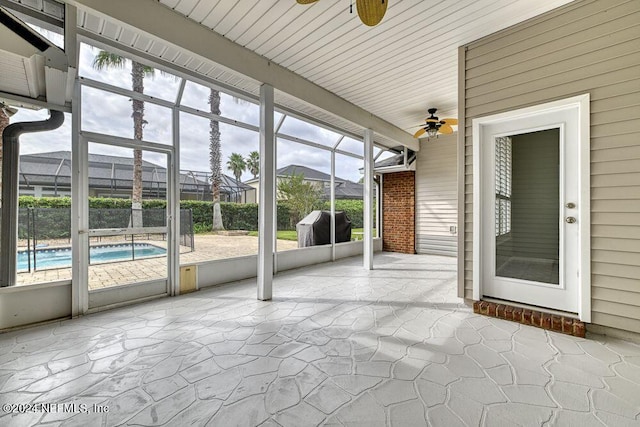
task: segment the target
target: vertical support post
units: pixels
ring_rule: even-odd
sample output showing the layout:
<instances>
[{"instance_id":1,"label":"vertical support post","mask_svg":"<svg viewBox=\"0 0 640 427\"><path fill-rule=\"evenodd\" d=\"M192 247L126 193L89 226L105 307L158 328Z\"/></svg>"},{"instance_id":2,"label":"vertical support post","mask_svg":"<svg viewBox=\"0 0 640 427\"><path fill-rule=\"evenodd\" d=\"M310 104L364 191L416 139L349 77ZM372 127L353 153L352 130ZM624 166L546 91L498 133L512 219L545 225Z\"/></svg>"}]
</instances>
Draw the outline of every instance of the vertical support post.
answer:
<instances>
[{"instance_id":1,"label":"vertical support post","mask_svg":"<svg viewBox=\"0 0 640 427\"><path fill-rule=\"evenodd\" d=\"M383 226L384 217L383 219L384 203L383 199L384 185L384 174L380 174L378 193L379 194L378 201L378 207L377 230L377 238L383 239L383 230L384 224Z\"/></svg>"},{"instance_id":2,"label":"vertical support post","mask_svg":"<svg viewBox=\"0 0 640 427\"><path fill-rule=\"evenodd\" d=\"M363 220L364 231L363 236L364 240L363 245L363 256L364 268L368 270L373 270L373 237L372 233L373 219L373 171L374 167L373 158L373 145L374 133L372 129L365 129L364 134L364 205Z\"/></svg>"},{"instance_id":3,"label":"vertical support post","mask_svg":"<svg viewBox=\"0 0 640 427\"><path fill-rule=\"evenodd\" d=\"M80 136L81 105L80 87L77 82L74 99L72 106L72 203L72 216L72 315L75 316L87 313L88 308L88 284L89 240L88 232L89 226L88 191L88 141Z\"/></svg>"},{"instance_id":4,"label":"vertical support post","mask_svg":"<svg viewBox=\"0 0 640 427\"><path fill-rule=\"evenodd\" d=\"M180 177L180 113L177 105L172 108L172 142L173 148L172 152L168 157L167 192L167 202L168 250L168 271L169 285L167 290L170 295L178 295L180 287L180 269L179 265L180 249L180 227L181 221L179 177Z\"/></svg>"},{"instance_id":5,"label":"vertical support post","mask_svg":"<svg viewBox=\"0 0 640 427\"><path fill-rule=\"evenodd\" d=\"M272 289L274 265L273 249L275 244L274 220L275 190L275 143L274 120L274 90L272 86L264 84L260 88L260 160L259 187L259 246L257 280L257 299L262 300L270 300L272 296Z\"/></svg>"},{"instance_id":6,"label":"vertical support post","mask_svg":"<svg viewBox=\"0 0 640 427\"><path fill-rule=\"evenodd\" d=\"M5 144L2 140L3 147L2 170L2 201L0 234L2 238L3 249L1 253L0 287L6 287L15 286L17 279L16 265L18 233L18 191L15 189L19 188L19 145L18 138L15 138L13 142Z\"/></svg>"},{"instance_id":7,"label":"vertical support post","mask_svg":"<svg viewBox=\"0 0 640 427\"><path fill-rule=\"evenodd\" d=\"M278 264L277 241L277 232L278 228L277 223L278 216L277 211L277 177L275 176L277 169L277 132L282 122L280 122L274 132L273 159L272 165L274 173L273 188L274 193L273 214L273 228L274 232L273 245L273 274L276 274L278 270Z\"/></svg>"},{"instance_id":8,"label":"vertical support post","mask_svg":"<svg viewBox=\"0 0 640 427\"><path fill-rule=\"evenodd\" d=\"M380 225L379 227L380 221L380 183L381 175L379 175L377 183L374 178L375 196L375 215L374 226L377 232L372 236L375 238L379 237L380 229Z\"/></svg>"},{"instance_id":9,"label":"vertical support post","mask_svg":"<svg viewBox=\"0 0 640 427\"><path fill-rule=\"evenodd\" d=\"M331 165L330 188L330 210L331 216L330 229L331 237L330 235L331 249L331 260L334 261L336 260L336 241L335 237L336 229L335 212L336 214L335 203L335 168L336 158L335 147L331 152Z\"/></svg>"},{"instance_id":10,"label":"vertical support post","mask_svg":"<svg viewBox=\"0 0 640 427\"><path fill-rule=\"evenodd\" d=\"M276 274L278 270L278 251L277 247L278 215L278 206L277 199L278 201L277 182L277 174L274 180L274 193L275 197L274 210L274 232L276 237L274 239L273 251L274 263L273 274ZM277 135L287 116L287 115L283 113L277 124L275 124L274 131L274 147L273 170L277 172Z\"/></svg>"},{"instance_id":11,"label":"vertical support post","mask_svg":"<svg viewBox=\"0 0 640 427\"><path fill-rule=\"evenodd\" d=\"M84 314L88 309L88 262L89 258L88 227L88 155L87 143L81 137L81 93L79 81L75 78L71 87L72 92L71 101L71 134L72 144L71 167L71 193L72 197L71 210L72 279L71 293L72 297L72 317ZM77 37L77 8L66 2L65 7L65 50L70 66L77 70L79 61L78 56L80 44Z\"/></svg>"}]
</instances>

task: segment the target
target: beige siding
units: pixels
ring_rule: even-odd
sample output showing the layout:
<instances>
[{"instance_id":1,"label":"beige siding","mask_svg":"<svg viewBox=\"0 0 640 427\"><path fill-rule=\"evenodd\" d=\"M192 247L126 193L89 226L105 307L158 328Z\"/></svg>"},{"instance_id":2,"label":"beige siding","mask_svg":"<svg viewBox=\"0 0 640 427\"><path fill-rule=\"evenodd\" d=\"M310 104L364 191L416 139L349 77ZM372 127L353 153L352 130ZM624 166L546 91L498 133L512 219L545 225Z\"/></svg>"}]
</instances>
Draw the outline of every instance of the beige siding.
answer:
<instances>
[{"instance_id":1,"label":"beige siding","mask_svg":"<svg viewBox=\"0 0 640 427\"><path fill-rule=\"evenodd\" d=\"M465 298L472 298L473 187L472 166L472 118L483 116L587 93L591 96L591 118L592 288L592 323L640 332L640 0L579 0L570 4L468 45L461 66L463 99L461 115L465 117L464 136L465 149L464 166L464 248L460 248L465 260L461 264Z\"/></svg>"},{"instance_id":2,"label":"beige siding","mask_svg":"<svg viewBox=\"0 0 640 427\"><path fill-rule=\"evenodd\" d=\"M423 143L417 156L416 179L416 249L417 253L457 256L457 240L456 235L451 233L450 227L457 227L457 174L456 159L457 151L455 135L441 135Z\"/></svg>"}]
</instances>

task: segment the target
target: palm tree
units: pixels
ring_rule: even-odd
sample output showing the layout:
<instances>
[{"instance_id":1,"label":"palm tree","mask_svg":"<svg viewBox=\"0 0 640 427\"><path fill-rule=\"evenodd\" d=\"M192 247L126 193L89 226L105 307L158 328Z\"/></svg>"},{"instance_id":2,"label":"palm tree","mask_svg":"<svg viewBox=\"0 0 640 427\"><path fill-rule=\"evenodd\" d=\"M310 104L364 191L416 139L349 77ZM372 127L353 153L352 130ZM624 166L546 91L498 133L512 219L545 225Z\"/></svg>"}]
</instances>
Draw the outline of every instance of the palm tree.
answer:
<instances>
[{"instance_id":1,"label":"palm tree","mask_svg":"<svg viewBox=\"0 0 640 427\"><path fill-rule=\"evenodd\" d=\"M133 149L133 158L132 211L132 223L133 227L142 227L142 221L142 149ZM132 91L139 93L144 93L144 77L149 76L153 76L155 72L153 68L131 60L132 66L131 76L132 80ZM93 61L93 67L98 70L110 68L123 68L127 60L123 57L119 55L105 51L100 51ZM132 99L132 115L134 127L134 139L141 141L143 138L143 127L147 123L144 119L144 101Z\"/></svg>"},{"instance_id":2,"label":"palm tree","mask_svg":"<svg viewBox=\"0 0 640 427\"><path fill-rule=\"evenodd\" d=\"M245 160L241 154L236 153L232 153L228 160L227 165L228 169L231 170L234 175L236 180L239 181L243 172L246 170L247 166Z\"/></svg>"},{"instance_id":3,"label":"palm tree","mask_svg":"<svg viewBox=\"0 0 640 427\"><path fill-rule=\"evenodd\" d=\"M221 134L219 130L219 122L212 119L210 121L210 159L211 181L213 206L212 231L219 231L224 230L220 206L220 189L222 181L221 156ZM217 115L221 115L220 103L221 99L220 94L217 90L210 88L209 104L211 113ZM234 102L239 103L244 103L241 99L234 97Z\"/></svg>"},{"instance_id":4,"label":"palm tree","mask_svg":"<svg viewBox=\"0 0 640 427\"><path fill-rule=\"evenodd\" d=\"M219 122L212 119L210 121L210 142L209 151L210 159L211 181L213 209L212 226L212 231L219 231L224 230L220 205L220 189L222 180L221 161L221 134L219 128ZM220 104L221 98L219 92L213 89L210 89L209 101L211 114L221 115Z\"/></svg>"},{"instance_id":5,"label":"palm tree","mask_svg":"<svg viewBox=\"0 0 640 427\"><path fill-rule=\"evenodd\" d=\"M256 178L259 172L260 164L259 156L259 152L257 151L254 151L250 152L248 157L246 160L246 164L248 171L252 174L254 179Z\"/></svg>"}]
</instances>

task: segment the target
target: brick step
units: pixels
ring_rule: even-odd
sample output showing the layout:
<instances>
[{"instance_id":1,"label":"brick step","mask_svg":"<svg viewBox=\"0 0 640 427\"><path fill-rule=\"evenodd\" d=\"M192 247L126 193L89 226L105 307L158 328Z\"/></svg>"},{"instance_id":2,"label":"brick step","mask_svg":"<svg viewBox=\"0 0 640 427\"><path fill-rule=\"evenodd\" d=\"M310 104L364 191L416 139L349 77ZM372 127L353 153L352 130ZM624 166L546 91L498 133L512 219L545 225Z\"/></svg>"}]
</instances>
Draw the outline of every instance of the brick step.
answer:
<instances>
[{"instance_id":1,"label":"brick step","mask_svg":"<svg viewBox=\"0 0 640 427\"><path fill-rule=\"evenodd\" d=\"M537 327L544 329L584 338L586 331L584 322L574 318L539 311L510 305L485 301L474 301L473 306L474 313L516 322Z\"/></svg>"}]
</instances>

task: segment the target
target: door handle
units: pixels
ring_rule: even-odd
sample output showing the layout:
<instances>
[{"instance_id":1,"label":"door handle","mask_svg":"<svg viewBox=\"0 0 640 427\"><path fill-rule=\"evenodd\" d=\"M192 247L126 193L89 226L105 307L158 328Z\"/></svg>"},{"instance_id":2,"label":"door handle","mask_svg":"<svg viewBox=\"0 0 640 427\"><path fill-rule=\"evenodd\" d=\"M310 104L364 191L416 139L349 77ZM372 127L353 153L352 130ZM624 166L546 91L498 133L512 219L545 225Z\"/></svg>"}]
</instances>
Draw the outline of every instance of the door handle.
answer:
<instances>
[{"instance_id":1,"label":"door handle","mask_svg":"<svg viewBox=\"0 0 640 427\"><path fill-rule=\"evenodd\" d=\"M568 217L564 220L568 223L571 224L576 223L576 221L577 221L575 217Z\"/></svg>"}]
</instances>

